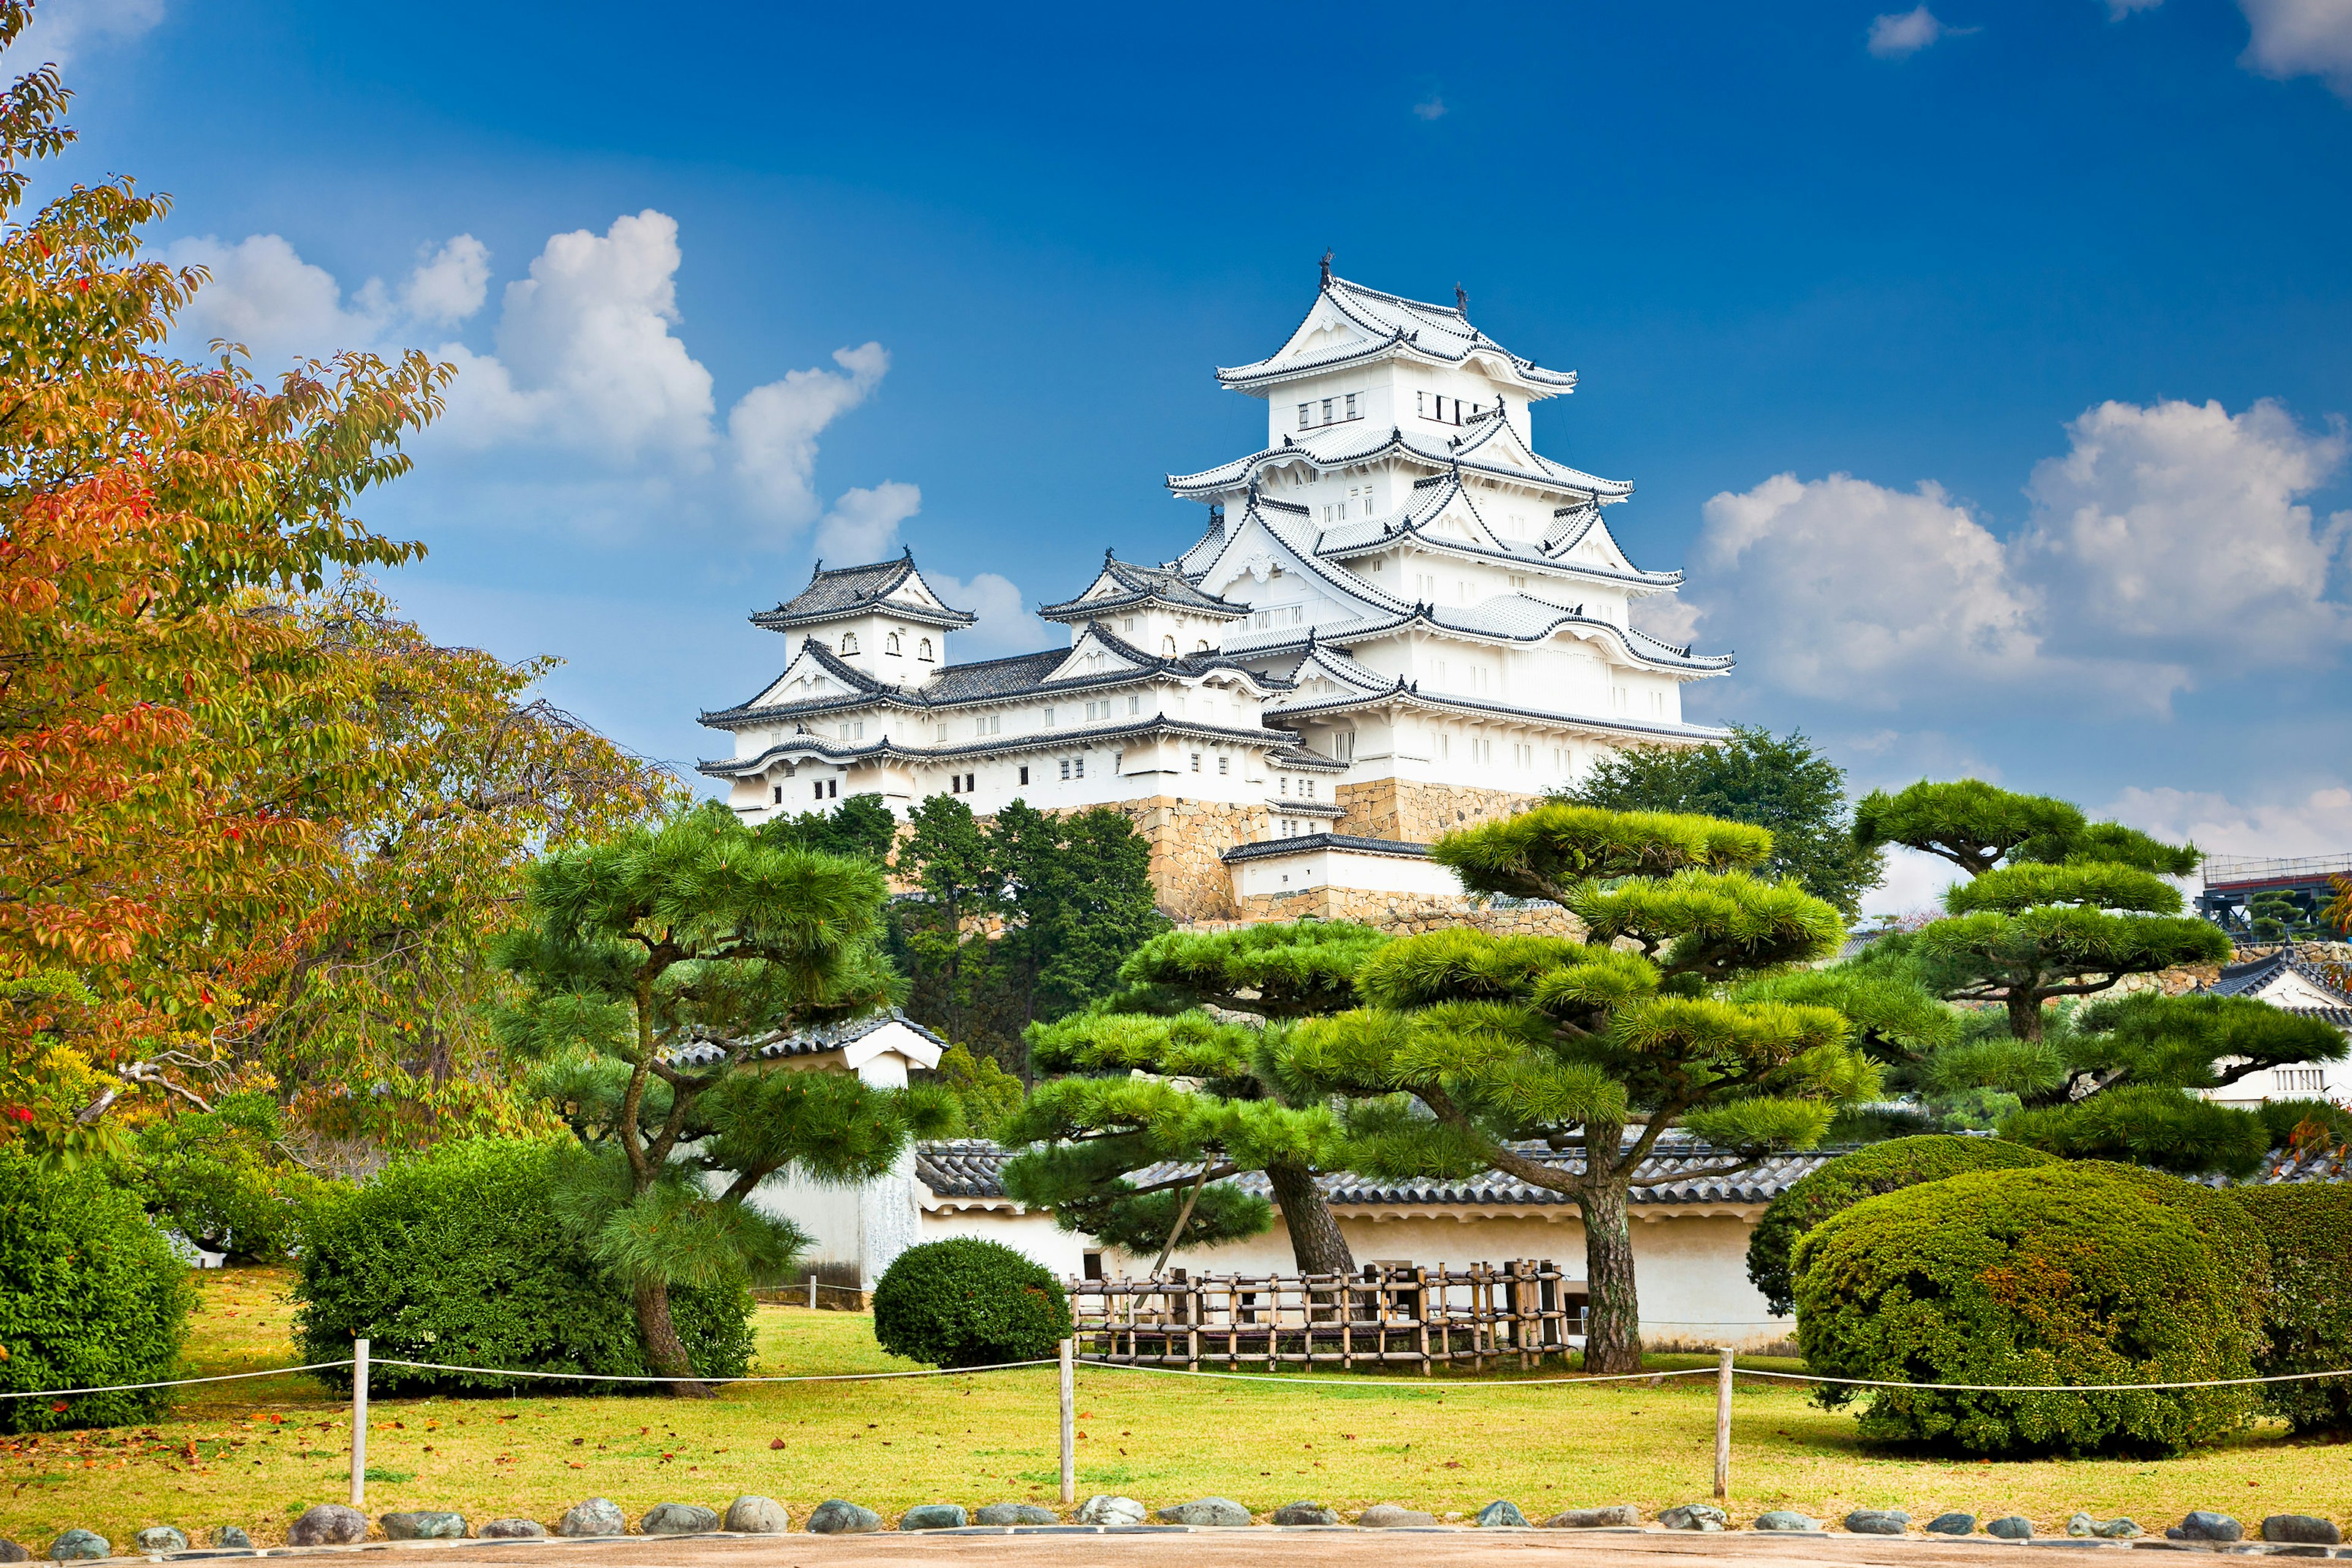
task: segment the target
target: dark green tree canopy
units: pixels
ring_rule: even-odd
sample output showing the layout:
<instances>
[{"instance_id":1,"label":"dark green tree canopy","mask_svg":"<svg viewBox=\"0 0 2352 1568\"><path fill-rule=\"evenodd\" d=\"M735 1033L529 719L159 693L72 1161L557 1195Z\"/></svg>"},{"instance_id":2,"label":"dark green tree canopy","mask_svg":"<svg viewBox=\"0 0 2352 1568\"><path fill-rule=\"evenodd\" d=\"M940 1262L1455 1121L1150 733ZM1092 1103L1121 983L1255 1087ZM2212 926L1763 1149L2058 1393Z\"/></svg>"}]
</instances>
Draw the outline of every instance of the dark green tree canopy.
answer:
<instances>
[{"instance_id":1,"label":"dark green tree canopy","mask_svg":"<svg viewBox=\"0 0 2352 1568\"><path fill-rule=\"evenodd\" d=\"M1761 826L1772 834L1772 850L1757 869L1770 880L1791 879L1852 918L1864 896L1883 876L1879 850L1854 841L1843 770L1818 752L1800 731L1777 738L1760 728L1736 727L1727 740L1696 748L1637 747L1604 754L1563 798L1613 812L1657 811L1698 816Z\"/></svg>"}]
</instances>

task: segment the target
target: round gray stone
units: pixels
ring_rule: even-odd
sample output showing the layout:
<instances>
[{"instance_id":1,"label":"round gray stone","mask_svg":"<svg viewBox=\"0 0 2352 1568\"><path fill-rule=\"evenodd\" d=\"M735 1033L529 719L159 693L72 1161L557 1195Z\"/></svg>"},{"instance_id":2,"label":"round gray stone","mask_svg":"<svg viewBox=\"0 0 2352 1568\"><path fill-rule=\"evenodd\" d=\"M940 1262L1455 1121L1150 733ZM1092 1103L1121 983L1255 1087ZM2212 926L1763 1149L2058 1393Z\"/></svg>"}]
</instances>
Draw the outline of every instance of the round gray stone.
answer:
<instances>
[{"instance_id":1,"label":"round gray stone","mask_svg":"<svg viewBox=\"0 0 2352 1568\"><path fill-rule=\"evenodd\" d=\"M53 1541L48 1554L52 1560L59 1562L104 1559L111 1555L111 1545L108 1540L93 1531L77 1527L67 1530Z\"/></svg>"},{"instance_id":2,"label":"round gray stone","mask_svg":"<svg viewBox=\"0 0 2352 1568\"><path fill-rule=\"evenodd\" d=\"M1808 1516L1790 1510L1771 1510L1759 1516L1754 1521L1753 1528L1758 1531L1806 1532L1818 1531L1822 1528L1819 1521Z\"/></svg>"},{"instance_id":3,"label":"round gray stone","mask_svg":"<svg viewBox=\"0 0 2352 1568\"><path fill-rule=\"evenodd\" d=\"M1973 1513L1962 1511L1949 1511L1938 1515L1927 1522L1924 1528L1927 1532L1944 1535L1965 1536L1974 1532L1978 1519Z\"/></svg>"},{"instance_id":4,"label":"round gray stone","mask_svg":"<svg viewBox=\"0 0 2352 1568\"><path fill-rule=\"evenodd\" d=\"M2168 1528L2167 1538L2234 1542L2243 1539L2243 1526L2235 1519L2214 1511L2199 1510L2189 1512L2179 1526Z\"/></svg>"},{"instance_id":5,"label":"round gray stone","mask_svg":"<svg viewBox=\"0 0 2352 1568\"><path fill-rule=\"evenodd\" d=\"M1482 1508L1475 1518L1475 1524L1480 1528L1528 1528L1528 1521L1517 1505L1506 1500L1497 1500Z\"/></svg>"},{"instance_id":6,"label":"round gray stone","mask_svg":"<svg viewBox=\"0 0 2352 1568\"><path fill-rule=\"evenodd\" d=\"M163 1525L143 1528L133 1537L133 1544L139 1552L155 1553L179 1552L189 1550L189 1541L184 1533L174 1526Z\"/></svg>"},{"instance_id":7,"label":"round gray stone","mask_svg":"<svg viewBox=\"0 0 2352 1568\"><path fill-rule=\"evenodd\" d=\"M1433 1513L1407 1509L1396 1503L1381 1503L1370 1507L1360 1515L1357 1523L1361 1527L1381 1529L1434 1526L1438 1521Z\"/></svg>"},{"instance_id":8,"label":"round gray stone","mask_svg":"<svg viewBox=\"0 0 2352 1568\"><path fill-rule=\"evenodd\" d=\"M0 1537L0 1563L16 1563L29 1562L32 1556L27 1549L14 1540Z\"/></svg>"},{"instance_id":9,"label":"round gray stone","mask_svg":"<svg viewBox=\"0 0 2352 1568\"><path fill-rule=\"evenodd\" d=\"M717 1511L698 1505L665 1501L655 1506L640 1521L640 1531L646 1535L676 1535L706 1533L717 1530L720 1520Z\"/></svg>"},{"instance_id":10,"label":"round gray stone","mask_svg":"<svg viewBox=\"0 0 2352 1568\"><path fill-rule=\"evenodd\" d=\"M1898 1536L1905 1533L1910 1521L1908 1512L1899 1510L1858 1510L1848 1513L1843 1521L1844 1528L1850 1532L1889 1536Z\"/></svg>"},{"instance_id":11,"label":"round gray stone","mask_svg":"<svg viewBox=\"0 0 2352 1568\"><path fill-rule=\"evenodd\" d=\"M467 1533L467 1522L461 1514L444 1510L409 1510L384 1514L378 1521L387 1540L425 1540L463 1539Z\"/></svg>"},{"instance_id":12,"label":"round gray stone","mask_svg":"<svg viewBox=\"0 0 2352 1568\"><path fill-rule=\"evenodd\" d=\"M1253 1517L1247 1509L1231 1500L1211 1497L1160 1509L1157 1516L1165 1522L1197 1527L1235 1527L1251 1525Z\"/></svg>"},{"instance_id":13,"label":"round gray stone","mask_svg":"<svg viewBox=\"0 0 2352 1568\"><path fill-rule=\"evenodd\" d=\"M1116 1495L1098 1495L1087 1499L1077 1510L1076 1516L1077 1522L1092 1525L1125 1525L1141 1523L1145 1517L1144 1506L1136 1500Z\"/></svg>"},{"instance_id":14,"label":"round gray stone","mask_svg":"<svg viewBox=\"0 0 2352 1568\"><path fill-rule=\"evenodd\" d=\"M2096 1523L2090 1532L2096 1537L2110 1539L2136 1539L2143 1534L2142 1529L2132 1520L2126 1516Z\"/></svg>"},{"instance_id":15,"label":"round gray stone","mask_svg":"<svg viewBox=\"0 0 2352 1568\"><path fill-rule=\"evenodd\" d=\"M2097 1522L2086 1512L2077 1511L2069 1516L2065 1531L2069 1537L2086 1538L2093 1536Z\"/></svg>"},{"instance_id":16,"label":"round gray stone","mask_svg":"<svg viewBox=\"0 0 2352 1568\"><path fill-rule=\"evenodd\" d=\"M289 1529L288 1544L300 1546L350 1544L365 1539L369 1524L364 1515L345 1505L326 1503L313 1506L299 1516Z\"/></svg>"},{"instance_id":17,"label":"round gray stone","mask_svg":"<svg viewBox=\"0 0 2352 1568\"><path fill-rule=\"evenodd\" d=\"M1719 1531L1725 1529L1729 1520L1726 1510L1710 1504L1689 1504L1668 1509L1659 1514L1658 1522L1665 1529L1706 1531Z\"/></svg>"},{"instance_id":18,"label":"round gray stone","mask_svg":"<svg viewBox=\"0 0 2352 1568\"><path fill-rule=\"evenodd\" d=\"M2032 1521L2022 1516L2011 1515L1995 1519L1985 1526L1987 1533L2004 1540L2025 1541L2033 1539L2034 1530Z\"/></svg>"},{"instance_id":19,"label":"round gray stone","mask_svg":"<svg viewBox=\"0 0 2352 1568\"><path fill-rule=\"evenodd\" d=\"M547 1533L544 1525L538 1521L520 1518L505 1518L486 1521L476 1528L475 1534L478 1539L530 1539L543 1538Z\"/></svg>"},{"instance_id":20,"label":"round gray stone","mask_svg":"<svg viewBox=\"0 0 2352 1568\"><path fill-rule=\"evenodd\" d=\"M824 1534L872 1532L880 1530L883 1521L880 1515L873 1510L843 1500L832 1499L820 1503L810 1514L803 1530L808 1532Z\"/></svg>"},{"instance_id":21,"label":"round gray stone","mask_svg":"<svg viewBox=\"0 0 2352 1568\"><path fill-rule=\"evenodd\" d=\"M254 1544L245 1529L235 1525L221 1525L214 1528L209 1533L208 1543L214 1549L232 1550L236 1549L253 1550Z\"/></svg>"},{"instance_id":22,"label":"round gray stone","mask_svg":"<svg viewBox=\"0 0 2352 1568\"><path fill-rule=\"evenodd\" d=\"M974 1515L974 1522L985 1526L1040 1526L1059 1524L1059 1517L1051 1510L1032 1503L1009 1501L984 1505Z\"/></svg>"},{"instance_id":23,"label":"round gray stone","mask_svg":"<svg viewBox=\"0 0 2352 1568\"><path fill-rule=\"evenodd\" d=\"M626 1521L619 1507L609 1500L599 1497L587 1500L567 1510L559 1523L556 1534L568 1538L620 1536L626 1533Z\"/></svg>"},{"instance_id":24,"label":"round gray stone","mask_svg":"<svg viewBox=\"0 0 2352 1568\"><path fill-rule=\"evenodd\" d=\"M2296 1514L2280 1514L2265 1517L2262 1526L2262 1537L2264 1542L2304 1544L2337 1545L2343 1542L2342 1529L2330 1521L2314 1516Z\"/></svg>"},{"instance_id":25,"label":"round gray stone","mask_svg":"<svg viewBox=\"0 0 2352 1568\"><path fill-rule=\"evenodd\" d=\"M1312 1501L1299 1500L1281 1506L1269 1516L1271 1524L1289 1527L1338 1525L1340 1518L1335 1510Z\"/></svg>"},{"instance_id":26,"label":"round gray stone","mask_svg":"<svg viewBox=\"0 0 2352 1568\"><path fill-rule=\"evenodd\" d=\"M1593 1529L1639 1526L1641 1520L1640 1510L1634 1505L1620 1504L1600 1508L1565 1510L1545 1521L1542 1529Z\"/></svg>"},{"instance_id":27,"label":"round gray stone","mask_svg":"<svg viewBox=\"0 0 2352 1568\"><path fill-rule=\"evenodd\" d=\"M789 1515L784 1506L771 1498L748 1494L732 1500L725 1514L723 1528L731 1532L759 1534L785 1533L789 1529Z\"/></svg>"},{"instance_id":28,"label":"round gray stone","mask_svg":"<svg viewBox=\"0 0 2352 1568\"><path fill-rule=\"evenodd\" d=\"M960 1505L945 1501L915 1506L900 1516L898 1528L902 1531L914 1531L963 1528L969 1523L967 1511Z\"/></svg>"}]
</instances>

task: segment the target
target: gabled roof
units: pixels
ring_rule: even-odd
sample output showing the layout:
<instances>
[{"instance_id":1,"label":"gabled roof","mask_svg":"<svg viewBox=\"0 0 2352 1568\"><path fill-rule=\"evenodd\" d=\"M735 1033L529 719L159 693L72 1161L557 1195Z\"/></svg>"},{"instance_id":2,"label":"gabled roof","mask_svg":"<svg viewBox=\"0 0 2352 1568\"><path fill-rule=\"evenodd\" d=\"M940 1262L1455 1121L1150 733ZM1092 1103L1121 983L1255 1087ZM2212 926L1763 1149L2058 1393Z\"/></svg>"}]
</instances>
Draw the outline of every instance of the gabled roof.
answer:
<instances>
[{"instance_id":1,"label":"gabled roof","mask_svg":"<svg viewBox=\"0 0 2352 1568\"><path fill-rule=\"evenodd\" d=\"M886 735L875 742L840 741L799 731L754 755L698 761L696 770L713 778L759 777L780 761L817 761L843 767L875 762L938 763L1001 757L1015 753L1082 750L1146 737L1176 737L1265 749L1270 753L1297 746L1299 738L1291 731L1262 727L1245 730L1159 714L1020 733L994 734L981 740L929 744L903 742Z\"/></svg>"},{"instance_id":2,"label":"gabled roof","mask_svg":"<svg viewBox=\"0 0 2352 1568\"><path fill-rule=\"evenodd\" d=\"M1682 584L1681 571L1655 572L1571 559L1542 542L1505 539L1480 509L1475 495L1464 484L1458 468L1417 479L1404 505L1386 517L1353 521L1322 530L1316 549L1325 559L1344 560L1390 548L1408 537L1422 548L1522 567L1567 574L1631 588L1668 590ZM1568 510L1587 519L1569 538L1569 548L1583 539L1599 519L1599 503L1590 502ZM1444 531L1440 525L1456 506L1472 521L1474 535L1465 539Z\"/></svg>"},{"instance_id":3,"label":"gabled roof","mask_svg":"<svg viewBox=\"0 0 2352 1568\"><path fill-rule=\"evenodd\" d=\"M790 1032L775 1030L749 1041L753 1060L776 1060L845 1051L888 1026L905 1030L934 1056L947 1047L948 1042L895 1007L853 1019ZM667 1053L667 1060L677 1067L713 1066L725 1058L735 1041L716 1035L698 1035L692 1042Z\"/></svg>"},{"instance_id":4,"label":"gabled roof","mask_svg":"<svg viewBox=\"0 0 2352 1568\"><path fill-rule=\"evenodd\" d=\"M1095 582L1075 599L1041 606L1036 613L1043 619L1064 622L1091 618L1153 602L1186 613L1227 619L1244 617L1250 609L1202 592L1186 574L1175 566L1147 566L1120 562L1106 552L1103 566Z\"/></svg>"},{"instance_id":5,"label":"gabled roof","mask_svg":"<svg viewBox=\"0 0 2352 1568\"><path fill-rule=\"evenodd\" d=\"M949 607L921 577L909 550L898 560L826 571L819 562L809 584L797 595L769 611L753 613L751 624L780 631L814 625L886 608L910 620L949 630L974 625L975 615Z\"/></svg>"},{"instance_id":6,"label":"gabled roof","mask_svg":"<svg viewBox=\"0 0 2352 1568\"><path fill-rule=\"evenodd\" d=\"M2223 967L2215 982L2203 989L2212 994L2250 996L2297 1015L2318 1017L2342 1027L2352 1027L2352 994L2335 982L2327 973L2307 960L2291 942L2267 956Z\"/></svg>"},{"instance_id":7,"label":"gabled roof","mask_svg":"<svg viewBox=\"0 0 2352 1568\"><path fill-rule=\"evenodd\" d=\"M1385 356L1405 357L1454 367L1480 361L1486 374L1517 386L1532 399L1569 393L1576 386L1576 373L1545 369L1489 340L1468 321L1465 301L1452 308L1405 299L1332 276L1326 268L1316 302L1276 354L1254 363L1215 371L1221 384L1235 389L1255 391L1285 381ZM1291 352L1318 316L1355 329L1351 340L1301 354Z\"/></svg>"},{"instance_id":8,"label":"gabled roof","mask_svg":"<svg viewBox=\"0 0 2352 1568\"><path fill-rule=\"evenodd\" d=\"M1285 443L1189 476L1170 474L1165 483L1176 494L1202 500L1229 494L1253 482L1264 468L1283 461L1303 461L1320 470L1340 468L1393 457L1439 471L1454 467L1580 501L1594 498L1619 500L1633 494L1632 482L1600 478L1535 454L1523 444L1507 420L1496 417L1457 438L1398 426L1384 433L1364 430L1360 425L1334 424L1285 437Z\"/></svg>"}]
</instances>

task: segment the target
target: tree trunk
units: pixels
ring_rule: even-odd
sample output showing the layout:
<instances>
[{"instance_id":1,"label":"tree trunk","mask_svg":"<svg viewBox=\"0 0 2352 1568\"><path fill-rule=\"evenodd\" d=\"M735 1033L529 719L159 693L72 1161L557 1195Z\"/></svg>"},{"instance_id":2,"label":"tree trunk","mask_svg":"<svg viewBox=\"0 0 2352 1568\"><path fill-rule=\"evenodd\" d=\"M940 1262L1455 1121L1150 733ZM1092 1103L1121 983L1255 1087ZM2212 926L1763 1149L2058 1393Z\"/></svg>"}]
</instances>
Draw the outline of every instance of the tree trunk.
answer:
<instances>
[{"instance_id":1,"label":"tree trunk","mask_svg":"<svg viewBox=\"0 0 2352 1568\"><path fill-rule=\"evenodd\" d=\"M1302 1274L1349 1276L1356 1268L1349 1246L1308 1166L1290 1161L1268 1163L1265 1171L1289 1235L1296 1263Z\"/></svg>"},{"instance_id":2,"label":"tree trunk","mask_svg":"<svg viewBox=\"0 0 2352 1568\"><path fill-rule=\"evenodd\" d=\"M653 1281L638 1285L632 1292L639 1326L650 1364L656 1373L673 1379L667 1386L674 1396L698 1398L716 1397L713 1390L696 1379L692 1364L674 1325L667 1283Z\"/></svg>"},{"instance_id":3,"label":"tree trunk","mask_svg":"<svg viewBox=\"0 0 2352 1568\"><path fill-rule=\"evenodd\" d=\"M2040 994L2028 988L2012 986L2006 998L2006 1010L2012 1037L2021 1041L2040 1041L2043 1037L2043 1016Z\"/></svg>"},{"instance_id":4,"label":"tree trunk","mask_svg":"<svg viewBox=\"0 0 2352 1568\"><path fill-rule=\"evenodd\" d=\"M1587 1279L1590 1295L1584 1368L1588 1373L1622 1373L1640 1372L1642 1357L1634 1261L1631 1246L1627 1194L1623 1184L1613 1182L1577 1194L1586 1233Z\"/></svg>"}]
</instances>

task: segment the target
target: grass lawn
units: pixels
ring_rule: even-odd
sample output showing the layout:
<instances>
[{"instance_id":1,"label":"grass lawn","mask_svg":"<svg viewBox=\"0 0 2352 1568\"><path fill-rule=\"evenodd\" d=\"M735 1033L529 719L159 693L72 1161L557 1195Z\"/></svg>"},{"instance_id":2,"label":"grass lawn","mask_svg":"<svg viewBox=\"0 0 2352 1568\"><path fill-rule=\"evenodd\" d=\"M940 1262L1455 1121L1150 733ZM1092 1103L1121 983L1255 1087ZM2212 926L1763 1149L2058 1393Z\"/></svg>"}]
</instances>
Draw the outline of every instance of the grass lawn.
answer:
<instances>
[{"instance_id":1,"label":"grass lawn","mask_svg":"<svg viewBox=\"0 0 2352 1568\"><path fill-rule=\"evenodd\" d=\"M633 1517L666 1500L722 1506L743 1492L778 1498L798 1521L823 1498L843 1496L892 1515L919 1501L1055 1500L1056 1474L1055 1373L1049 1369L892 1383L733 1387L705 1403L661 1397L372 1400L370 1513L428 1507L553 1521L582 1498L608 1496ZM1426 1388L1367 1387L1337 1373L1276 1385L1080 1368L1079 1495L1118 1491L1156 1506L1214 1493L1263 1511L1302 1497L1349 1510L1383 1500L1465 1515L1499 1496L1538 1520L1562 1508L1631 1501L1651 1510L1708 1498L1712 1479L1713 1382L1511 1388L1512 1378L1433 1377ZM2288 1442L2273 1427L2181 1459L1999 1463L1926 1459L1873 1451L1855 1441L1852 1415L1822 1412L1786 1387L1742 1384L1736 1395L1732 1467L1734 1519L1784 1506L1832 1519L1854 1507L1906 1507L1917 1521L1947 1509L2028 1515L2046 1533L2077 1508L2161 1524L2200 1506L2248 1517L2296 1510L2352 1521L2352 1448ZM305 1506L348 1494L348 1406L307 1375L196 1387L153 1426L0 1438L0 1533L41 1552L67 1526L95 1528L122 1548L141 1526L176 1523L194 1539L215 1523L239 1523L268 1545ZM290 1363L286 1271L243 1269L205 1274L190 1352L192 1375ZM758 1316L759 1372L794 1373L905 1369L874 1342L869 1316L768 1306ZM1699 1358L1657 1357L1658 1367L1695 1365Z\"/></svg>"}]
</instances>

